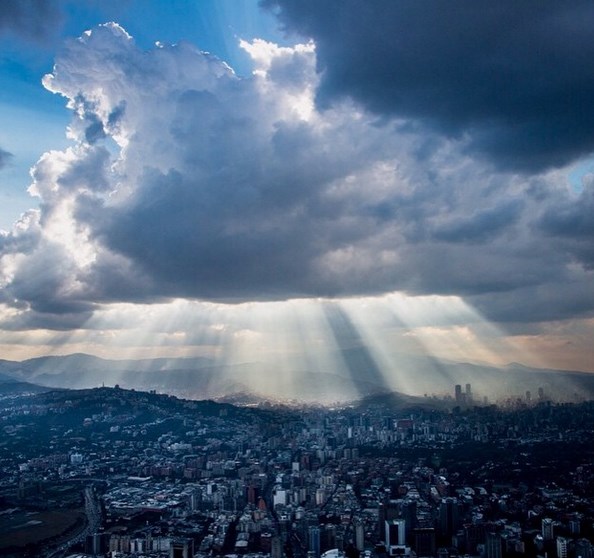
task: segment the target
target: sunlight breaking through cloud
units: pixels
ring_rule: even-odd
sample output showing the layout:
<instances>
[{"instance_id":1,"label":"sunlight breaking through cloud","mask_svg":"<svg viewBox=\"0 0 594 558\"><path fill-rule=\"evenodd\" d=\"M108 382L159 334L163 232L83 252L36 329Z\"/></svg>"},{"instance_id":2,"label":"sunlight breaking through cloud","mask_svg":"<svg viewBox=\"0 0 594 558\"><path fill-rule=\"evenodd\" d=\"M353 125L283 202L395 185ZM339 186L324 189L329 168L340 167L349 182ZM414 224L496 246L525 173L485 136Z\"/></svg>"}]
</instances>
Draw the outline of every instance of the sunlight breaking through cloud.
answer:
<instances>
[{"instance_id":1,"label":"sunlight breaking through cloud","mask_svg":"<svg viewBox=\"0 0 594 558\"><path fill-rule=\"evenodd\" d=\"M494 368L515 361L539 365L547 364L531 353L526 343L511 341L506 333L480 316L475 309L458 297L428 296L411 297L400 293L391 293L383 296L342 299L300 299L272 302L253 302L234 305L181 300L152 305L112 304L96 311L87 321L71 331L58 332L40 329L33 335L24 335L18 331L4 332L0 344L8 355L21 356L18 350L10 348L29 344L47 354L89 353L109 359L162 359L162 382L173 369L184 369L188 391L198 398L201 394L192 392L192 378L209 378L207 385L213 393L244 391L281 399L290 399L298 395L307 400L333 401L357 398L374 392L399 391L410 395L449 391L455 382L451 366L457 363ZM497 387L497 377L489 381L489 389ZM144 360L147 372L156 365Z\"/></svg>"}]
</instances>

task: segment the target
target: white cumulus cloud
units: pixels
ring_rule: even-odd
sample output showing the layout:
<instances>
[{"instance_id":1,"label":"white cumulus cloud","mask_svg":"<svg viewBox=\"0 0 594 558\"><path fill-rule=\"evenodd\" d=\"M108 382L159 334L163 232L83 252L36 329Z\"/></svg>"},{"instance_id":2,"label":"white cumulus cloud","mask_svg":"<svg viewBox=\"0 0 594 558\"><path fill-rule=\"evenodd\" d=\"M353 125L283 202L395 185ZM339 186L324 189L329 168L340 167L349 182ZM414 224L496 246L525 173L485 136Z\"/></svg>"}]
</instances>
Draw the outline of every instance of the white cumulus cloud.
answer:
<instances>
[{"instance_id":1,"label":"white cumulus cloud","mask_svg":"<svg viewBox=\"0 0 594 558\"><path fill-rule=\"evenodd\" d=\"M569 216L574 205L558 172L531 177L496 171L466 155L464 139L450 140L420 129L413 121L378 119L347 100L319 110L314 101L320 78L316 71L316 46L311 43L282 48L261 40L241 44L254 61L254 75L240 79L225 63L185 43L142 51L122 28L111 22L66 43L44 85L67 99L73 118L68 131L74 145L63 151L47 151L33 169L30 193L38 198L40 206L0 239L2 302L19 310L19 324L46 323L48 315L86 318L100 303L166 300L172 298L231 301L284 299L293 297L344 296L400 290L412 293L444 293L478 297L486 313L505 307L498 298L503 292L509 302L522 288L549 294L557 284L587 285L590 271L576 263L570 239L560 236L543 243L543 221L552 230L549 208L562 201ZM553 313L567 313L561 292ZM584 298L583 310L593 307L594 295ZM524 309L541 301L528 302L522 294Z\"/></svg>"}]
</instances>

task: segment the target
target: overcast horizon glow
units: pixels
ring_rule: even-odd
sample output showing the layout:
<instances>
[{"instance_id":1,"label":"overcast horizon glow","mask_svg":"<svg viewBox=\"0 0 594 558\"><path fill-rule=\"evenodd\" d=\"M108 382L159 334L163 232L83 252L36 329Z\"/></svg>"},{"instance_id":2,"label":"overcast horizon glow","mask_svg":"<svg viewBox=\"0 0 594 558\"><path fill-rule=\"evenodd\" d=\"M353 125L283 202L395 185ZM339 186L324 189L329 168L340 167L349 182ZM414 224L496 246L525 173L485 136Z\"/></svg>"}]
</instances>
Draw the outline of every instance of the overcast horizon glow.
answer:
<instances>
[{"instance_id":1,"label":"overcast horizon glow","mask_svg":"<svg viewBox=\"0 0 594 558\"><path fill-rule=\"evenodd\" d=\"M0 235L0 358L21 360L34 356L83 352L107 358L144 358L160 356L204 356L223 366L260 363L268 390L276 372L299 379L300 371L355 375L349 351L358 347L371 380L409 394L418 391L397 367L409 355L501 366L514 362L536 367L594 371L594 174L594 110L587 94L594 93L594 40L583 22L594 19L594 9L583 1L565 9L552 2L515 4L485 12L465 0L447 14L438 0L431 18L410 3L377 2L372 8L350 0L324 10L313 2L277 1L198 4L187 0L175 14L162 2L147 11L144 27L135 1L125 8L109 2L102 9L46 0L45 19L12 1L0 7L0 39L28 51L31 60L53 58L53 71L14 52L14 63L0 65L13 89L11 102L0 99L0 115L13 107L24 128L0 132L0 179L7 208L0 218L13 220ZM31 91L34 72L44 73L43 87L63 103L40 105L34 92L17 100L19 87ZM30 183L22 183L21 167L38 149ZM29 37L27 18L47 31L47 36ZM159 35L158 14L171 18L166 37ZM541 59L550 42L557 44L556 58ZM41 133L35 138L35 114L43 115ZM181 22L186 12L194 17L194 31ZM24 205L28 186L30 210L14 221ZM203 53L199 38L220 51ZM238 34L239 11L249 24ZM273 29L274 17L288 34ZM59 128L67 132L67 140L57 140ZM168 39L178 26L181 40ZM563 65L566 74L555 74L556 64ZM125 22L138 30L138 41ZM72 116L66 131L64 114Z\"/></svg>"}]
</instances>

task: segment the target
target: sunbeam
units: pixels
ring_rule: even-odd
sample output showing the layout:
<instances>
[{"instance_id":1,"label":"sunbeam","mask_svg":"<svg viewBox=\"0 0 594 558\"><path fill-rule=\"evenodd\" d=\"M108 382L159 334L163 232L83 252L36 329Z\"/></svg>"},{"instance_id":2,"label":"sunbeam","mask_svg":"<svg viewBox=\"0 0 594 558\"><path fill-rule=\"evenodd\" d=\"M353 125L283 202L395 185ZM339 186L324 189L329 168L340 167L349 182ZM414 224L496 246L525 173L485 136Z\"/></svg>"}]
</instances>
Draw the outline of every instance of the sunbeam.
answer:
<instances>
[{"instance_id":1,"label":"sunbeam","mask_svg":"<svg viewBox=\"0 0 594 558\"><path fill-rule=\"evenodd\" d=\"M452 393L454 383L472 383L477 392L500 393L502 382L515 372L507 363L516 362L546 368L546 360L529 350L530 344L511 336L484 318L464 300L451 296L408 296L401 293L391 293L383 296L339 299L296 299L272 302L255 302L232 305L179 299L151 305L113 304L100 308L69 330L38 329L25 335L17 327L3 331L0 345L6 354L16 359L24 357L33 346L40 355L85 353L122 362L104 381L164 390L175 388L180 393L195 398L216 397L231 393L250 393L271 399L329 402L356 399L372 393L392 391L418 395ZM99 381L91 371L77 376L76 386L94 385ZM141 375L131 376L124 362L132 362ZM18 310L6 310L5 318L18 321Z\"/></svg>"}]
</instances>

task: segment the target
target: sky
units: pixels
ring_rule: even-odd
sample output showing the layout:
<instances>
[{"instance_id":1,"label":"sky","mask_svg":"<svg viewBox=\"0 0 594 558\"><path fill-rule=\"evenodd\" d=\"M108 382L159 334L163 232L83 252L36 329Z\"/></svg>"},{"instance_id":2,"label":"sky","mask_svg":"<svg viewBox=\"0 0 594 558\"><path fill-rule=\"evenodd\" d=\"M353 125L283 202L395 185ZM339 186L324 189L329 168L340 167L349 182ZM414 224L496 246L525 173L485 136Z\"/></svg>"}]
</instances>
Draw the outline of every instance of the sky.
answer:
<instances>
[{"instance_id":1,"label":"sky","mask_svg":"<svg viewBox=\"0 0 594 558\"><path fill-rule=\"evenodd\" d=\"M594 34L594 5L586 0L564 3L551 0L499 1L325 0L144 0L3 0L0 13L0 358L18 360L43 355L82 352L108 358L203 356L230 363L267 363L266 369L331 371L345 365L337 355L346 348L362 345L384 375L397 374L399 353L502 366L511 362L546 368L594 371Z\"/></svg>"}]
</instances>

